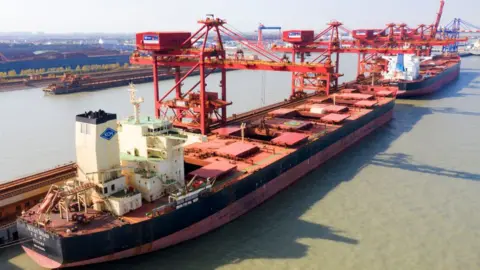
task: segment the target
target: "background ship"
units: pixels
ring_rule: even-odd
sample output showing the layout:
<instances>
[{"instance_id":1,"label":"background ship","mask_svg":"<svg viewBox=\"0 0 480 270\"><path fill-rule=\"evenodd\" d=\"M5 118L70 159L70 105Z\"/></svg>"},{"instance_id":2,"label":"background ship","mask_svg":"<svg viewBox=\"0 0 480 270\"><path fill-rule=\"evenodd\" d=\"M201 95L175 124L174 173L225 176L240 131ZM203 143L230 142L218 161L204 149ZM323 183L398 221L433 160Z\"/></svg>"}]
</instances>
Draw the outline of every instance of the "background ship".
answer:
<instances>
[{"instance_id":1,"label":"background ship","mask_svg":"<svg viewBox=\"0 0 480 270\"><path fill-rule=\"evenodd\" d=\"M149 82L153 81L153 75L151 69L140 69L138 70L132 69L127 71L110 74L103 74L99 76L86 76L70 74L66 74L57 82L52 83L46 87L42 89L47 95L58 95L75 93L93 91L114 87L123 86L132 83L136 84ZM175 79L175 74L164 69L159 75L159 80ZM199 72L193 72L188 76L194 76L199 75ZM213 70L212 73L221 72L218 70Z\"/></svg>"},{"instance_id":2,"label":"background ship","mask_svg":"<svg viewBox=\"0 0 480 270\"><path fill-rule=\"evenodd\" d=\"M466 48L465 52L471 54L471 55L480 56L480 40L476 40L472 45L467 48Z\"/></svg>"},{"instance_id":3,"label":"background ship","mask_svg":"<svg viewBox=\"0 0 480 270\"><path fill-rule=\"evenodd\" d=\"M414 55L405 55L401 54L396 56L384 57L388 62L388 71L382 73L383 77L380 81L398 87L398 92L397 96L400 98L405 97L419 96L433 93L441 89L446 85L458 78L460 71L461 58L457 54L449 55L438 55L430 57L418 57Z\"/></svg>"}]
</instances>

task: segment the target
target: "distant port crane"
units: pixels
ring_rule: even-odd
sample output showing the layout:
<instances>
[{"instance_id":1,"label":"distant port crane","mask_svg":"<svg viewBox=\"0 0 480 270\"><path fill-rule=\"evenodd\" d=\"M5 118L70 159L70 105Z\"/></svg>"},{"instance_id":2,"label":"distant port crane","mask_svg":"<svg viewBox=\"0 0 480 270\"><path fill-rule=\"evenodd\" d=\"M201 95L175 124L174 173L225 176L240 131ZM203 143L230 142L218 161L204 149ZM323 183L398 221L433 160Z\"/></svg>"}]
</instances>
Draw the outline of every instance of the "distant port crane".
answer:
<instances>
[{"instance_id":1,"label":"distant port crane","mask_svg":"<svg viewBox=\"0 0 480 270\"><path fill-rule=\"evenodd\" d=\"M260 22L258 29L257 28L258 33L258 37L257 46L261 48L265 47L264 46L263 39L263 30L278 30L279 32L279 39L281 35L281 27L279 26L265 26L261 23Z\"/></svg>"},{"instance_id":2,"label":"distant port crane","mask_svg":"<svg viewBox=\"0 0 480 270\"><path fill-rule=\"evenodd\" d=\"M320 60L330 62L334 61L335 73L339 72L339 55L345 53L354 53L358 55L357 79L367 74L373 74L380 73L386 69L386 62L381 59L380 55L415 54L421 56L431 56L432 46L446 46L468 40L465 38L440 36L437 30L445 2L441 0L435 22L429 26L422 24L415 28L410 28L405 23L400 24L388 23L384 29L359 29L351 31L340 22L334 21L328 23L329 27L315 35L310 30L292 30L284 31L283 36L284 41L291 42L293 46L284 47L276 46L271 49L274 51L295 54L300 54L300 63L305 63L307 53L317 53L317 57L313 59L308 59L308 63L313 64ZM312 73L293 72L292 79L292 96L305 95L304 90L325 91L328 95L330 89L335 89L338 84L338 77L327 77L319 83L319 75ZM341 39L342 33L351 35L354 40L347 40ZM334 59L330 57L336 55Z\"/></svg>"},{"instance_id":3,"label":"distant port crane","mask_svg":"<svg viewBox=\"0 0 480 270\"><path fill-rule=\"evenodd\" d=\"M465 33L480 33L480 27L459 18L455 18L444 26L438 29L438 32L445 38L456 39L460 39L460 34ZM458 42L453 44L442 47L442 52L458 52L458 47L464 45L464 44Z\"/></svg>"}]
</instances>

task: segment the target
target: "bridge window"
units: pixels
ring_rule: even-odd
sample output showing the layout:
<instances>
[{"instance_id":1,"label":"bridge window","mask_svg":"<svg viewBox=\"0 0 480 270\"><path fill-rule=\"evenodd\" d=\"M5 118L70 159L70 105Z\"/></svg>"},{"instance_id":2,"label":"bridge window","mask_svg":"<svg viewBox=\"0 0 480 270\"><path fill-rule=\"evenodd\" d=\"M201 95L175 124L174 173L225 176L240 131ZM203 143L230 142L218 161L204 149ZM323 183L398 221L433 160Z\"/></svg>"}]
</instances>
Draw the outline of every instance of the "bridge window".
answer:
<instances>
[{"instance_id":1,"label":"bridge window","mask_svg":"<svg viewBox=\"0 0 480 270\"><path fill-rule=\"evenodd\" d=\"M104 192L102 193L107 194L108 192L108 188L106 187L104 187Z\"/></svg>"},{"instance_id":2,"label":"bridge window","mask_svg":"<svg viewBox=\"0 0 480 270\"><path fill-rule=\"evenodd\" d=\"M111 189L112 192L115 191L115 184L112 184Z\"/></svg>"},{"instance_id":3,"label":"bridge window","mask_svg":"<svg viewBox=\"0 0 480 270\"><path fill-rule=\"evenodd\" d=\"M89 125L85 123L80 123L81 127L80 125L80 132L84 134L89 134Z\"/></svg>"}]
</instances>

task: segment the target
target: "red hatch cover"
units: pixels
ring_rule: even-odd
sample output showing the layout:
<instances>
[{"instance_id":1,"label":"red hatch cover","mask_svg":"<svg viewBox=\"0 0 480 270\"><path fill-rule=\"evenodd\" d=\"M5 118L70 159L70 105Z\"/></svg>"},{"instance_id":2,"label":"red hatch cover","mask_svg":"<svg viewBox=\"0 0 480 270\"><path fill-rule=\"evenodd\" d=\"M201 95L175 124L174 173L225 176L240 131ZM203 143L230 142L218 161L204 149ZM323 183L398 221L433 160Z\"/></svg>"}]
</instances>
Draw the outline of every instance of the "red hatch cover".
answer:
<instances>
[{"instance_id":1,"label":"red hatch cover","mask_svg":"<svg viewBox=\"0 0 480 270\"><path fill-rule=\"evenodd\" d=\"M307 100L310 102L315 103L322 103L330 99L328 98L330 97L313 97Z\"/></svg>"},{"instance_id":2,"label":"red hatch cover","mask_svg":"<svg viewBox=\"0 0 480 270\"><path fill-rule=\"evenodd\" d=\"M212 131L212 133L225 136L230 135L237 132L241 131L241 128L237 126L226 126L228 127L219 128Z\"/></svg>"},{"instance_id":3,"label":"red hatch cover","mask_svg":"<svg viewBox=\"0 0 480 270\"><path fill-rule=\"evenodd\" d=\"M382 90L375 93L379 96L388 96L392 94L394 92L387 90Z\"/></svg>"},{"instance_id":4,"label":"red hatch cover","mask_svg":"<svg viewBox=\"0 0 480 270\"><path fill-rule=\"evenodd\" d=\"M369 108L378 103L376 102L378 101L372 100L362 100L360 101L359 101L354 104L355 106Z\"/></svg>"},{"instance_id":5,"label":"red hatch cover","mask_svg":"<svg viewBox=\"0 0 480 270\"><path fill-rule=\"evenodd\" d=\"M328 122L339 123L343 121L344 120L350 116L348 115L341 114L331 113L321 118L322 121Z\"/></svg>"},{"instance_id":6,"label":"red hatch cover","mask_svg":"<svg viewBox=\"0 0 480 270\"><path fill-rule=\"evenodd\" d=\"M268 114L272 116L276 116L281 117L292 113L296 111L296 109L283 108L279 108L281 109L278 109L268 113Z\"/></svg>"},{"instance_id":7,"label":"red hatch cover","mask_svg":"<svg viewBox=\"0 0 480 270\"><path fill-rule=\"evenodd\" d=\"M354 93L358 91L357 89L353 88L347 88L349 89L344 89L340 92L345 93Z\"/></svg>"},{"instance_id":8,"label":"red hatch cover","mask_svg":"<svg viewBox=\"0 0 480 270\"><path fill-rule=\"evenodd\" d=\"M295 130L306 129L311 126L312 126L312 123L310 122L303 121L299 120L295 120L282 118L271 118L273 119L268 119L266 120L266 124L275 128L281 129L284 130Z\"/></svg>"},{"instance_id":9,"label":"red hatch cover","mask_svg":"<svg viewBox=\"0 0 480 270\"><path fill-rule=\"evenodd\" d=\"M373 96L369 94L353 93L345 93L343 94L337 95L338 97L348 99L358 99L362 100L364 99L368 99L372 97L374 97Z\"/></svg>"},{"instance_id":10,"label":"red hatch cover","mask_svg":"<svg viewBox=\"0 0 480 270\"><path fill-rule=\"evenodd\" d=\"M347 111L348 109L348 107L346 106L332 105L328 105L330 106L325 107L325 109L327 112L338 113L343 111Z\"/></svg>"},{"instance_id":11,"label":"red hatch cover","mask_svg":"<svg viewBox=\"0 0 480 270\"><path fill-rule=\"evenodd\" d=\"M308 110L313 106L311 105L316 105L314 104L305 103L305 104L300 105L294 108L296 108L296 109L301 111L302 110Z\"/></svg>"},{"instance_id":12,"label":"red hatch cover","mask_svg":"<svg viewBox=\"0 0 480 270\"><path fill-rule=\"evenodd\" d=\"M330 106L331 105L325 104L311 104L311 108L325 108Z\"/></svg>"},{"instance_id":13,"label":"red hatch cover","mask_svg":"<svg viewBox=\"0 0 480 270\"><path fill-rule=\"evenodd\" d=\"M220 155L235 157L244 157L253 154L259 150L258 146L252 144L240 142L236 142L229 145L219 149L215 152Z\"/></svg>"},{"instance_id":14,"label":"red hatch cover","mask_svg":"<svg viewBox=\"0 0 480 270\"><path fill-rule=\"evenodd\" d=\"M197 175L197 177L200 177L205 179L210 178L219 178L229 173L237 168L237 166L225 161L218 161L220 162L215 162L198 169L191 172L188 174L191 176Z\"/></svg>"},{"instance_id":15,"label":"red hatch cover","mask_svg":"<svg viewBox=\"0 0 480 270\"><path fill-rule=\"evenodd\" d=\"M294 129L298 130L302 129L306 129L308 127L312 125L310 122L299 121L295 120L287 120L278 126L278 128L283 129L290 129L290 130Z\"/></svg>"},{"instance_id":16,"label":"red hatch cover","mask_svg":"<svg viewBox=\"0 0 480 270\"><path fill-rule=\"evenodd\" d=\"M194 149L205 150L212 149L216 149L223 148L225 145L225 141L210 141L208 142L198 142L185 146L185 148Z\"/></svg>"},{"instance_id":17,"label":"red hatch cover","mask_svg":"<svg viewBox=\"0 0 480 270\"><path fill-rule=\"evenodd\" d=\"M296 109L301 111L302 110L311 110L311 108L324 108L328 106L328 104L309 103L305 103L305 104L300 105L296 107Z\"/></svg>"},{"instance_id":18,"label":"red hatch cover","mask_svg":"<svg viewBox=\"0 0 480 270\"><path fill-rule=\"evenodd\" d=\"M292 132L286 132L270 141L278 145L282 145L293 146L307 140L308 136L304 134Z\"/></svg>"}]
</instances>

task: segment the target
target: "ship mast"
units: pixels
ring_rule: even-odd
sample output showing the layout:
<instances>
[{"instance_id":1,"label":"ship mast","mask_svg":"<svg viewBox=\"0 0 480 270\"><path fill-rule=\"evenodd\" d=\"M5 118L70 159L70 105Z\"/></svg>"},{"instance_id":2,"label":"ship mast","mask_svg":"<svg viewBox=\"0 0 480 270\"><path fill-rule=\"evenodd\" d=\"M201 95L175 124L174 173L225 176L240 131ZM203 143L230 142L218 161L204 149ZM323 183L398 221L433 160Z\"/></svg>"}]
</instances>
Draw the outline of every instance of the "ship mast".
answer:
<instances>
[{"instance_id":1,"label":"ship mast","mask_svg":"<svg viewBox=\"0 0 480 270\"><path fill-rule=\"evenodd\" d=\"M130 89L129 87L130 97L130 102L134 107L134 114L135 124L138 124L139 122L140 104L144 102L143 96L137 99L136 97L136 93L137 91L133 83L130 83Z\"/></svg>"}]
</instances>

